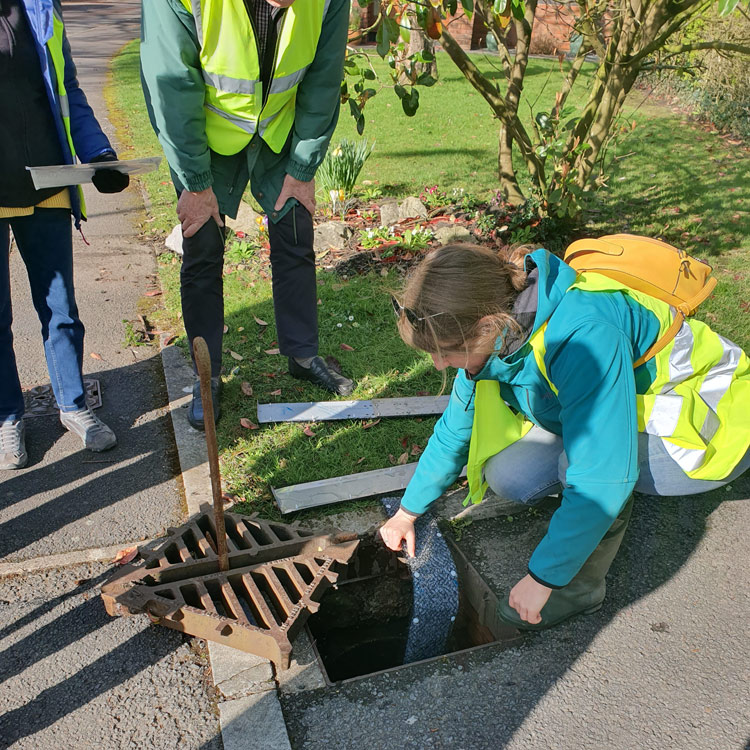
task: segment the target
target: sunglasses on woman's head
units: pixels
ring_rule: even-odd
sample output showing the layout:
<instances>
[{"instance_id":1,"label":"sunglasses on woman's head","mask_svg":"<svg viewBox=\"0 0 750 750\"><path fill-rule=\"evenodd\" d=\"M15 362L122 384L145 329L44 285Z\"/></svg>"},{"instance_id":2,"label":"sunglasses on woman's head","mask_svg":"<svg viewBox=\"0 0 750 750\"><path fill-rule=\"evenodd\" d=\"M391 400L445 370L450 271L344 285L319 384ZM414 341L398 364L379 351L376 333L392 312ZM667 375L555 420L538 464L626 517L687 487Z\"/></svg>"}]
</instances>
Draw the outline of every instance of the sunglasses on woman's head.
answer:
<instances>
[{"instance_id":1,"label":"sunglasses on woman's head","mask_svg":"<svg viewBox=\"0 0 750 750\"><path fill-rule=\"evenodd\" d=\"M402 305L395 296L391 296L391 300L395 316L399 319L402 313L412 327L416 327L417 323L445 314L443 311L435 314L420 317L415 311Z\"/></svg>"}]
</instances>

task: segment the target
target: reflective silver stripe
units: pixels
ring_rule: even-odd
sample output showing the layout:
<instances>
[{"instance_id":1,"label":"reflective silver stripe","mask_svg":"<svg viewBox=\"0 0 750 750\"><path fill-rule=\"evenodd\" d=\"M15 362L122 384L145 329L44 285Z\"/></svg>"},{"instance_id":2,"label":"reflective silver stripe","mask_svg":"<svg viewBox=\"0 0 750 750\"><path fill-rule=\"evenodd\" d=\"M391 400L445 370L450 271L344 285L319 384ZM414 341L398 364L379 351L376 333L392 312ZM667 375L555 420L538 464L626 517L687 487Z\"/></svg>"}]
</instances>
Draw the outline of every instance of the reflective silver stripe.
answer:
<instances>
[{"instance_id":1,"label":"reflective silver stripe","mask_svg":"<svg viewBox=\"0 0 750 750\"><path fill-rule=\"evenodd\" d=\"M227 113L209 104L205 104L206 109L210 110L219 116L231 122L239 127L246 132L252 134L256 133L257 126L255 121L249 120L233 115Z\"/></svg>"},{"instance_id":2,"label":"reflective silver stripe","mask_svg":"<svg viewBox=\"0 0 750 750\"><path fill-rule=\"evenodd\" d=\"M704 422L699 431L699 433L704 442L708 444L712 440L720 425L720 420L713 410L709 409Z\"/></svg>"},{"instance_id":3,"label":"reflective silver stripe","mask_svg":"<svg viewBox=\"0 0 750 750\"><path fill-rule=\"evenodd\" d=\"M269 94L277 94L291 89L299 83L304 77L309 67L309 65L293 73L272 80Z\"/></svg>"},{"instance_id":4,"label":"reflective silver stripe","mask_svg":"<svg viewBox=\"0 0 750 750\"><path fill-rule=\"evenodd\" d=\"M654 403L648 421L645 426L646 433L658 436L668 436L674 434L681 413L683 402L682 396L672 394L670 395L658 395L654 396Z\"/></svg>"},{"instance_id":5,"label":"reflective silver stripe","mask_svg":"<svg viewBox=\"0 0 750 750\"><path fill-rule=\"evenodd\" d=\"M673 347L669 355L669 374L670 386L684 381L693 375L694 371L691 362L691 357L694 346L694 338L692 330L688 323L684 321L675 337Z\"/></svg>"},{"instance_id":6,"label":"reflective silver stripe","mask_svg":"<svg viewBox=\"0 0 750 750\"><path fill-rule=\"evenodd\" d=\"M331 0L325 0L324 10L323 11L322 20L325 20L330 4Z\"/></svg>"},{"instance_id":7,"label":"reflective silver stripe","mask_svg":"<svg viewBox=\"0 0 750 750\"><path fill-rule=\"evenodd\" d=\"M201 49L203 45L202 16L201 4L201 0L191 0L191 2L198 40Z\"/></svg>"},{"instance_id":8,"label":"reflective silver stripe","mask_svg":"<svg viewBox=\"0 0 750 750\"><path fill-rule=\"evenodd\" d=\"M54 17L58 22L62 24L63 23L63 19L61 14L53 4L53 9L52 7Z\"/></svg>"},{"instance_id":9,"label":"reflective silver stripe","mask_svg":"<svg viewBox=\"0 0 750 750\"><path fill-rule=\"evenodd\" d=\"M277 117L281 110L278 112L266 118L259 123L258 131L261 136L264 135L267 128L273 120Z\"/></svg>"},{"instance_id":10,"label":"reflective silver stripe","mask_svg":"<svg viewBox=\"0 0 750 750\"><path fill-rule=\"evenodd\" d=\"M680 467L686 473L694 470L702 465L705 455L705 450L684 448L676 445L663 437L662 442L668 453L672 458Z\"/></svg>"},{"instance_id":11,"label":"reflective silver stripe","mask_svg":"<svg viewBox=\"0 0 750 750\"><path fill-rule=\"evenodd\" d=\"M736 345L715 333L723 346L722 358L711 369L700 386L699 393L702 399L716 412L719 402L730 387L735 372L739 364L742 352Z\"/></svg>"},{"instance_id":12,"label":"reflective silver stripe","mask_svg":"<svg viewBox=\"0 0 750 750\"><path fill-rule=\"evenodd\" d=\"M69 118L70 116L69 102L67 94L59 95L59 100L61 113L63 118Z\"/></svg>"},{"instance_id":13,"label":"reflective silver stripe","mask_svg":"<svg viewBox=\"0 0 750 750\"><path fill-rule=\"evenodd\" d=\"M212 73L202 70L203 79L209 85L225 93L246 94L254 94L256 85L260 82L258 80L242 79L233 78L228 76Z\"/></svg>"}]
</instances>

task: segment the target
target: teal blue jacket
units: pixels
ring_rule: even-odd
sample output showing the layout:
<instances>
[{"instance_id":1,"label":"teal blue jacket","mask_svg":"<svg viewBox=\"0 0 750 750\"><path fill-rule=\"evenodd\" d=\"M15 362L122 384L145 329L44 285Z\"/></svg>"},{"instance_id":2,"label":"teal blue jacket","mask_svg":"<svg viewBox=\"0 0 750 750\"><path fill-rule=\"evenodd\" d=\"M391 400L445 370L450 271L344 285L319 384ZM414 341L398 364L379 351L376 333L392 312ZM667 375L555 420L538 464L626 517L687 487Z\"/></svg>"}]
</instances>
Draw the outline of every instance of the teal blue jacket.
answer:
<instances>
[{"instance_id":1,"label":"teal blue jacket","mask_svg":"<svg viewBox=\"0 0 750 750\"><path fill-rule=\"evenodd\" d=\"M532 334L547 320L545 363L548 375L559 391L556 396L539 370L528 342L505 359L493 355L473 380L499 380L502 398L512 407L544 429L562 437L569 464L561 505L552 517L547 532L529 560L529 572L538 582L556 589L569 583L612 525L632 491L638 476L636 393L645 393L655 376L653 359L634 371L633 363L657 339L659 324L656 316L623 293L568 291L576 276L574 269L541 248L526 256L526 267L538 267L538 306ZM448 407L438 422L402 500L402 508L420 514L454 482L467 460L474 414L473 397L475 382L461 369L455 379Z\"/></svg>"}]
</instances>

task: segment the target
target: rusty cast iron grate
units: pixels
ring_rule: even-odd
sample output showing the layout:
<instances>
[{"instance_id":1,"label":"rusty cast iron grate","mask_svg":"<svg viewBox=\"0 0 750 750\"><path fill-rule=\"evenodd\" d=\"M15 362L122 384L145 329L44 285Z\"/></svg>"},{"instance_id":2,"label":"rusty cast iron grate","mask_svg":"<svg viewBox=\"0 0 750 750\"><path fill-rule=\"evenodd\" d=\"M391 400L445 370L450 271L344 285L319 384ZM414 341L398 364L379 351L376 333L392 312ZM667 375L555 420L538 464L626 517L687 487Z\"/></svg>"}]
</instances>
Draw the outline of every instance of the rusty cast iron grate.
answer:
<instances>
[{"instance_id":1,"label":"rusty cast iron grate","mask_svg":"<svg viewBox=\"0 0 750 750\"><path fill-rule=\"evenodd\" d=\"M200 514L178 529L170 529L168 538L152 551L140 550L142 561L125 567L102 588L102 598L110 615L146 613L156 622L177 630L221 643L267 658L283 669L288 667L292 647L291 642L311 613L317 611L322 594L344 574L359 542L354 534L329 534L228 512L224 513L229 569L220 571L214 518L210 508L205 507Z\"/></svg>"}]
</instances>

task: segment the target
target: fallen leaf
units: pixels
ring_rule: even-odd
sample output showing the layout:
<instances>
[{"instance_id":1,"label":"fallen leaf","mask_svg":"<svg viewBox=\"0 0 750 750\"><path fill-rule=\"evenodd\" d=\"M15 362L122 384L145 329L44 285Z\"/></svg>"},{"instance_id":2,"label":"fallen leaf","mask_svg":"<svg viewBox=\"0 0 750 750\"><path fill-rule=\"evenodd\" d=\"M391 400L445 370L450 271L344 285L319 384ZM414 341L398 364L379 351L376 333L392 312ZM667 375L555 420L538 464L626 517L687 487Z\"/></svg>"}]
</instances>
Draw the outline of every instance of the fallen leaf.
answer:
<instances>
[{"instance_id":1,"label":"fallen leaf","mask_svg":"<svg viewBox=\"0 0 750 750\"><path fill-rule=\"evenodd\" d=\"M389 454L388 456L389 462L393 465L395 465L397 460L393 454Z\"/></svg>"},{"instance_id":2,"label":"fallen leaf","mask_svg":"<svg viewBox=\"0 0 750 750\"><path fill-rule=\"evenodd\" d=\"M91 358L98 360L103 361L103 357L97 353L95 352L91 352L90 355Z\"/></svg>"},{"instance_id":3,"label":"fallen leaf","mask_svg":"<svg viewBox=\"0 0 750 750\"><path fill-rule=\"evenodd\" d=\"M400 440L402 447L406 448L408 443L408 441L407 437L403 436L405 437L400 438Z\"/></svg>"},{"instance_id":4,"label":"fallen leaf","mask_svg":"<svg viewBox=\"0 0 750 750\"><path fill-rule=\"evenodd\" d=\"M310 437L314 437L316 435L315 434L310 427L311 426L306 426L303 430L303 432L306 436Z\"/></svg>"},{"instance_id":5,"label":"fallen leaf","mask_svg":"<svg viewBox=\"0 0 750 750\"><path fill-rule=\"evenodd\" d=\"M145 296L149 297L153 297L158 296L162 294L162 290L150 290L146 292L145 291Z\"/></svg>"},{"instance_id":6,"label":"fallen leaf","mask_svg":"<svg viewBox=\"0 0 750 750\"><path fill-rule=\"evenodd\" d=\"M259 426L248 419L243 417L240 421L241 426L246 429L255 430L259 429Z\"/></svg>"},{"instance_id":7,"label":"fallen leaf","mask_svg":"<svg viewBox=\"0 0 750 750\"><path fill-rule=\"evenodd\" d=\"M269 392L269 395L277 396L281 395L282 392L281 389L279 389Z\"/></svg>"},{"instance_id":8,"label":"fallen leaf","mask_svg":"<svg viewBox=\"0 0 750 750\"><path fill-rule=\"evenodd\" d=\"M118 551L113 561L115 564L122 565L126 564L130 562L135 558L138 553L138 548L135 546L127 548Z\"/></svg>"},{"instance_id":9,"label":"fallen leaf","mask_svg":"<svg viewBox=\"0 0 750 750\"><path fill-rule=\"evenodd\" d=\"M354 348L348 345L349 344L342 343L340 346L341 349L345 351L354 351Z\"/></svg>"},{"instance_id":10,"label":"fallen leaf","mask_svg":"<svg viewBox=\"0 0 750 750\"><path fill-rule=\"evenodd\" d=\"M410 453L410 455L415 456L420 455L423 451L423 449L419 446L417 444L413 444Z\"/></svg>"},{"instance_id":11,"label":"fallen leaf","mask_svg":"<svg viewBox=\"0 0 750 750\"><path fill-rule=\"evenodd\" d=\"M163 347L169 346L176 338L176 334L165 333L161 335L160 345Z\"/></svg>"},{"instance_id":12,"label":"fallen leaf","mask_svg":"<svg viewBox=\"0 0 750 750\"><path fill-rule=\"evenodd\" d=\"M240 361L244 360L244 357L236 352L230 350L229 353L232 358L238 361Z\"/></svg>"},{"instance_id":13,"label":"fallen leaf","mask_svg":"<svg viewBox=\"0 0 750 750\"><path fill-rule=\"evenodd\" d=\"M266 354L271 355L276 355L280 353L280 351L277 347L272 349L264 350Z\"/></svg>"},{"instance_id":14,"label":"fallen leaf","mask_svg":"<svg viewBox=\"0 0 750 750\"><path fill-rule=\"evenodd\" d=\"M397 460L397 464L400 465L404 465L407 463L408 459L408 452L403 452L399 457Z\"/></svg>"},{"instance_id":15,"label":"fallen leaf","mask_svg":"<svg viewBox=\"0 0 750 750\"><path fill-rule=\"evenodd\" d=\"M237 329L238 332L241 332L245 330L244 326L239 326Z\"/></svg>"},{"instance_id":16,"label":"fallen leaf","mask_svg":"<svg viewBox=\"0 0 750 750\"><path fill-rule=\"evenodd\" d=\"M268 324L267 322L257 317L258 316L253 316L256 323L260 326L267 326Z\"/></svg>"},{"instance_id":17,"label":"fallen leaf","mask_svg":"<svg viewBox=\"0 0 750 750\"><path fill-rule=\"evenodd\" d=\"M227 333L229 329L228 325L225 324L223 327L223 333Z\"/></svg>"},{"instance_id":18,"label":"fallen leaf","mask_svg":"<svg viewBox=\"0 0 750 750\"><path fill-rule=\"evenodd\" d=\"M249 397L253 395L253 389L251 385L247 382L242 382L241 386L241 390L243 394Z\"/></svg>"},{"instance_id":19,"label":"fallen leaf","mask_svg":"<svg viewBox=\"0 0 750 750\"><path fill-rule=\"evenodd\" d=\"M355 465L357 465L361 463L365 460L365 457L363 456L356 461Z\"/></svg>"},{"instance_id":20,"label":"fallen leaf","mask_svg":"<svg viewBox=\"0 0 750 750\"><path fill-rule=\"evenodd\" d=\"M381 419L379 418L373 421L369 422L368 422L362 425L362 429L368 429L380 423Z\"/></svg>"},{"instance_id":21,"label":"fallen leaf","mask_svg":"<svg viewBox=\"0 0 750 750\"><path fill-rule=\"evenodd\" d=\"M430 395L429 391L418 391L416 395L419 396L428 396Z\"/></svg>"}]
</instances>

